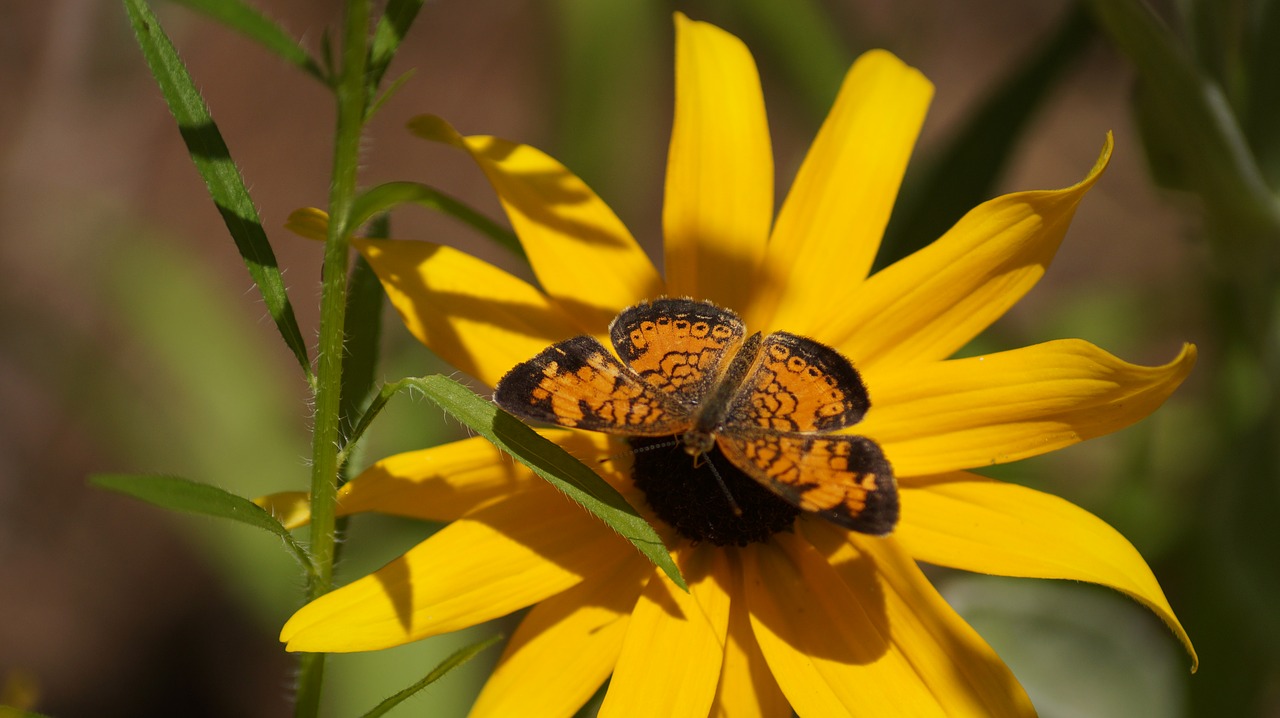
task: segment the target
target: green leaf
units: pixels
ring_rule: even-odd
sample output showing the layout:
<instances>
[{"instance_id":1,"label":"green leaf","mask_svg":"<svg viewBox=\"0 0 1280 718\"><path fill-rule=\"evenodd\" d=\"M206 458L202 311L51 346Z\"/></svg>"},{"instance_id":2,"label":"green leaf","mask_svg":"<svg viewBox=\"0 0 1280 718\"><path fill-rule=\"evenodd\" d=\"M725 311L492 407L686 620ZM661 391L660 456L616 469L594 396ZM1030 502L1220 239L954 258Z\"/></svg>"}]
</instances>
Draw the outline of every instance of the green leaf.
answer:
<instances>
[{"instance_id":1,"label":"green leaf","mask_svg":"<svg viewBox=\"0 0 1280 718\"><path fill-rule=\"evenodd\" d=\"M1142 0L1089 0L1095 18L1138 71L1146 105L1143 115L1160 120L1158 134L1145 140L1165 145L1164 154L1174 157L1181 166L1177 173L1205 202L1211 215L1233 231L1222 233L1228 251L1246 256L1250 249L1241 243L1251 242L1257 234L1280 231L1280 204L1269 191L1222 89L1202 75L1172 33Z\"/></svg>"},{"instance_id":2,"label":"green leaf","mask_svg":"<svg viewBox=\"0 0 1280 718\"><path fill-rule=\"evenodd\" d=\"M283 338L295 355L309 382L315 384L304 341L291 306L277 262L254 205L218 129L184 65L144 0L125 0L125 5L142 52L173 115L198 171L205 181L211 196L235 242L245 264Z\"/></svg>"},{"instance_id":3,"label":"green leaf","mask_svg":"<svg viewBox=\"0 0 1280 718\"><path fill-rule=\"evenodd\" d=\"M448 674L448 673L464 664L486 649L502 640L503 636L498 634L461 649L452 654L442 662L426 676L412 685L379 703L375 708L364 714L364 718L377 718L386 714L389 710L417 692Z\"/></svg>"},{"instance_id":4,"label":"green leaf","mask_svg":"<svg viewBox=\"0 0 1280 718\"><path fill-rule=\"evenodd\" d=\"M456 199L424 184L406 181L396 181L378 185L362 193L354 200L351 215L352 226L357 227L378 213L389 211L399 205L410 203L417 204L453 217L469 225L474 229L485 235L527 263L527 257L514 233Z\"/></svg>"},{"instance_id":5,"label":"green leaf","mask_svg":"<svg viewBox=\"0 0 1280 718\"><path fill-rule=\"evenodd\" d=\"M415 19L425 0L389 0L386 9L377 24L370 53L368 72L370 88L375 88L379 85L399 46Z\"/></svg>"},{"instance_id":6,"label":"green leaf","mask_svg":"<svg viewBox=\"0 0 1280 718\"><path fill-rule=\"evenodd\" d=\"M261 14L254 8L238 0L170 0L205 14L257 42L269 51L327 85L331 83L320 67L301 45L278 25Z\"/></svg>"},{"instance_id":7,"label":"green leaf","mask_svg":"<svg viewBox=\"0 0 1280 718\"><path fill-rule=\"evenodd\" d=\"M309 573L314 573L314 567L306 551L282 524L262 508L251 501L217 487L176 477L159 475L99 474L89 477L89 483L97 487L128 495L163 508L229 519L265 530L281 538L285 544Z\"/></svg>"},{"instance_id":8,"label":"green leaf","mask_svg":"<svg viewBox=\"0 0 1280 718\"><path fill-rule=\"evenodd\" d=\"M978 106L971 111L943 148L926 161L913 164L905 179L901 194L895 206L876 265L883 267L925 246L938 238L969 210L992 196L996 184L1023 133L1066 69L1079 57L1093 35L1093 27L1083 9L1077 6L1069 10L1049 40L1036 44L1036 54L1023 62Z\"/></svg>"},{"instance_id":9,"label":"green leaf","mask_svg":"<svg viewBox=\"0 0 1280 718\"><path fill-rule=\"evenodd\" d=\"M384 293L378 278L362 255L357 255L348 286L347 309L344 319L344 349L340 413L341 435L350 436L360 409L368 399L374 385L378 359ZM389 233L389 221L382 214L371 226L367 236L385 238Z\"/></svg>"},{"instance_id":10,"label":"green leaf","mask_svg":"<svg viewBox=\"0 0 1280 718\"><path fill-rule=\"evenodd\" d=\"M417 389L452 416L530 469L590 512L631 543L647 558L666 573L678 585L687 591L687 585L658 534L626 501L621 494L595 472L572 456L562 448L452 379L441 375L419 378L410 378L385 386L361 420L350 441L355 441L391 396L407 387Z\"/></svg>"},{"instance_id":11,"label":"green leaf","mask_svg":"<svg viewBox=\"0 0 1280 718\"><path fill-rule=\"evenodd\" d=\"M379 94L370 107L366 115L366 121L370 120L392 96L402 88L415 73L415 69L410 69L393 80L386 90Z\"/></svg>"}]
</instances>

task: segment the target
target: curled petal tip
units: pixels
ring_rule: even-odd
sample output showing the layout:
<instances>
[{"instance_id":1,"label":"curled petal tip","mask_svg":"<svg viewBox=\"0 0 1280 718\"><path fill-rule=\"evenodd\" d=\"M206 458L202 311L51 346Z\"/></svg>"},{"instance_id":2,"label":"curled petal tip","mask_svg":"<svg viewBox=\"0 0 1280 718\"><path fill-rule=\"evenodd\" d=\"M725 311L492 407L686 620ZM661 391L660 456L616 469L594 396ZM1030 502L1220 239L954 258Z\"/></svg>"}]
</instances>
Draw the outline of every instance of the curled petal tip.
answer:
<instances>
[{"instance_id":1,"label":"curled petal tip","mask_svg":"<svg viewBox=\"0 0 1280 718\"><path fill-rule=\"evenodd\" d=\"M428 114L413 117L406 125L410 132L419 137L433 141L451 145L457 147L465 147L464 139L451 124L439 116Z\"/></svg>"}]
</instances>

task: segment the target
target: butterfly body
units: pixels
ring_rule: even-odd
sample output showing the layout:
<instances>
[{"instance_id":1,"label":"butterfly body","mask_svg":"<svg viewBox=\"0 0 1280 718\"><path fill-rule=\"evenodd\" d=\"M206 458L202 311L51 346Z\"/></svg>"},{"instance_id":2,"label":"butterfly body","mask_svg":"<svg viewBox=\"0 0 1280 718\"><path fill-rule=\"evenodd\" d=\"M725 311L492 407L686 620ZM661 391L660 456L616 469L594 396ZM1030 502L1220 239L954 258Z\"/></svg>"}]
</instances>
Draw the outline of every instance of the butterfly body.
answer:
<instances>
[{"instance_id":1,"label":"butterfly body","mask_svg":"<svg viewBox=\"0 0 1280 718\"><path fill-rule=\"evenodd\" d=\"M853 530L882 535L892 530L898 515L897 491L890 466L877 445L864 437L832 433L857 423L870 407L868 394L852 364L835 350L816 341L784 332L748 335L736 314L709 303L687 299L663 298L624 309L610 326L610 338L622 362L593 337L580 336L552 345L535 357L513 368L495 387L495 401L508 412L525 419L630 436L674 436L696 460L717 447L733 465L792 504Z\"/></svg>"}]
</instances>

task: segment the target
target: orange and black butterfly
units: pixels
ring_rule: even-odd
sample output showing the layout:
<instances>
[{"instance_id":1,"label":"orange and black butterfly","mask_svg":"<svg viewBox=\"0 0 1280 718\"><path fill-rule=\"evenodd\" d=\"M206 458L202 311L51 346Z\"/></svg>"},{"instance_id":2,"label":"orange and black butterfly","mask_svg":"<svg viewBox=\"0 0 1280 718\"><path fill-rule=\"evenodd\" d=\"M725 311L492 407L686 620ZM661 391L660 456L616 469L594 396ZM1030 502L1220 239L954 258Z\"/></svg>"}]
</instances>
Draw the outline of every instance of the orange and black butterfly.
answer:
<instances>
[{"instance_id":1,"label":"orange and black butterfly","mask_svg":"<svg viewBox=\"0 0 1280 718\"><path fill-rule=\"evenodd\" d=\"M744 323L732 311L692 299L662 298L625 309L611 322L610 336L621 362L593 337L581 336L559 342L508 372L496 386L494 398L499 407L523 419L634 437L675 437L696 460L716 447L737 468L793 505L852 530L877 535L889 534L898 520L899 500L892 470L878 445L866 437L832 433L858 423L870 407L869 395L853 365L837 351L813 340L784 332L746 335Z\"/></svg>"}]
</instances>

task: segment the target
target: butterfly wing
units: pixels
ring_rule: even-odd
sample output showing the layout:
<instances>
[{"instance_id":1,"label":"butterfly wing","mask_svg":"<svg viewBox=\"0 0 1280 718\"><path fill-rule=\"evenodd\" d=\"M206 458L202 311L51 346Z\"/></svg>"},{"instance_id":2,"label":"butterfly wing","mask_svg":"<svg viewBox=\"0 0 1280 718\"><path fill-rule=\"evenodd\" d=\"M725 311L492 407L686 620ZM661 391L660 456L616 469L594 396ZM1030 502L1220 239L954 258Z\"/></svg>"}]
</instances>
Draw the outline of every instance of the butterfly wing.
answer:
<instances>
[{"instance_id":1,"label":"butterfly wing","mask_svg":"<svg viewBox=\"0 0 1280 718\"><path fill-rule=\"evenodd\" d=\"M792 504L851 530L874 535L886 535L892 531L898 520L899 501L896 483L890 466L879 446L865 437L842 435L825 436L761 431L738 435L717 435L717 443L724 455L738 468Z\"/></svg>"},{"instance_id":2,"label":"butterfly wing","mask_svg":"<svg viewBox=\"0 0 1280 718\"><path fill-rule=\"evenodd\" d=\"M665 436L679 433L689 427L689 416L682 406L640 378L624 366L597 340L588 336L581 336L552 345L530 360L517 365L500 380L495 388L494 400L501 408L522 419L557 424L562 426L611 433L646 436Z\"/></svg>"},{"instance_id":3,"label":"butterfly wing","mask_svg":"<svg viewBox=\"0 0 1280 718\"><path fill-rule=\"evenodd\" d=\"M725 430L732 433L736 427L765 429L788 432L831 432L850 426L861 420L870 406L868 393L858 373L847 359L834 349L813 340L784 332L777 332L764 338L757 360L742 383L726 414Z\"/></svg>"},{"instance_id":4,"label":"butterfly wing","mask_svg":"<svg viewBox=\"0 0 1280 718\"><path fill-rule=\"evenodd\" d=\"M707 302L674 298L661 298L633 306L620 313L610 326L611 340L623 362L646 382L691 411L709 394L727 359L735 353L745 334L745 326L735 313Z\"/></svg>"},{"instance_id":5,"label":"butterfly wing","mask_svg":"<svg viewBox=\"0 0 1280 718\"><path fill-rule=\"evenodd\" d=\"M821 343L783 331L764 337L757 358L733 398L716 438L720 449L733 464L789 502L852 530L877 535L888 534L897 523L899 508L898 492L892 470L879 446L865 437L827 434L857 423L871 407L868 394L857 371L843 355Z\"/></svg>"}]
</instances>

